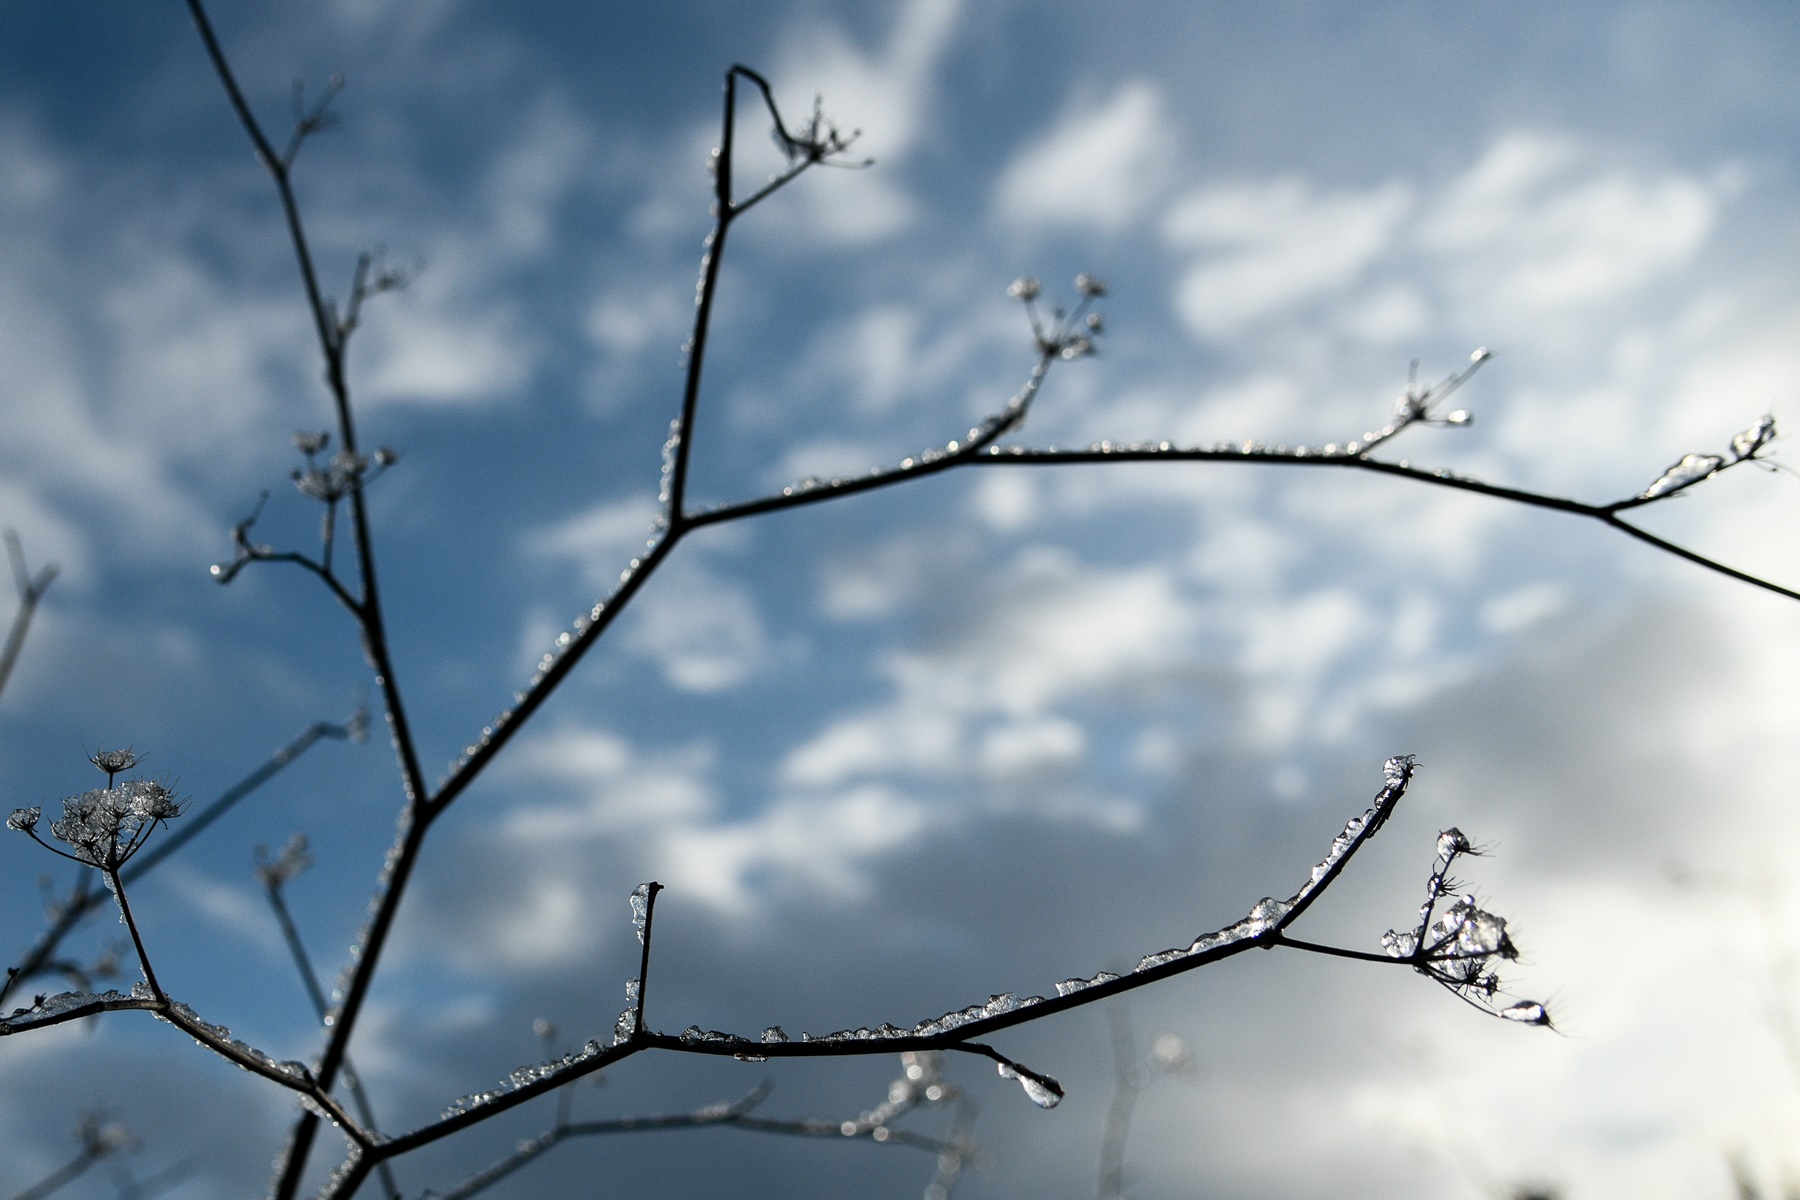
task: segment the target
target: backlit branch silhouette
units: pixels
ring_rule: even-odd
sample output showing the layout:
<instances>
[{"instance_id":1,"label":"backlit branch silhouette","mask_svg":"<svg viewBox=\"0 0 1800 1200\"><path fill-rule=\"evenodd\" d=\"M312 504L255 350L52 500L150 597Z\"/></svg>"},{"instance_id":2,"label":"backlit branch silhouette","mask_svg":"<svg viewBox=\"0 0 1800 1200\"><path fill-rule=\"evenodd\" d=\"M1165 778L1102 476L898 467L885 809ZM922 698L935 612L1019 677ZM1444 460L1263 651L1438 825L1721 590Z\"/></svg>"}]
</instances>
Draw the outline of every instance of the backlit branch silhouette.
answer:
<instances>
[{"instance_id":1,"label":"backlit branch silhouette","mask_svg":"<svg viewBox=\"0 0 1800 1200\"><path fill-rule=\"evenodd\" d=\"M1256 901L1241 920L1144 957L1131 972L1068 978L1044 996L1006 993L903 1026L882 1022L794 1039L774 1025L752 1034L658 1029L648 1001L658 883L644 883L630 897L641 957L617 1021L575 1050L518 1070L500 1087L455 1101L440 1118L398 1134L382 1134L348 1053L430 830L537 714L686 538L708 528L910 482L956 468L1124 463L1229 463L1358 470L1588 518L1698 566L1795 600L1800 592L1739 570L1649 533L1625 515L1672 498L1746 462L1766 465L1776 429L1770 417L1737 435L1722 454L1687 454L1632 497L1589 504L1373 456L1415 426L1466 426L1471 415L1444 406L1490 357L1478 349L1463 370L1423 389L1412 379L1388 423L1357 438L1317 445L1106 443L1074 450L1013 444L1053 369L1092 354L1105 331L1103 283L1084 273L1068 306L1052 303L1036 279L1019 279L1008 290L1025 308L1033 358L1018 391L964 434L857 477L802 479L772 494L709 507L692 504L692 460L723 256L736 221L815 167L867 167L849 155L857 135L839 130L817 105L804 123L786 120L765 77L742 65L726 71L718 150L712 155L713 204L679 397L664 448L658 517L645 550L554 644L514 702L474 735L435 785L423 768L391 646L366 489L398 459L391 449L363 452L346 364L367 301L406 282L371 254L358 258L342 305L326 293L294 188L295 162L309 138L332 124L336 78L311 105L296 90L293 125L280 147L253 113L201 0L186 0L209 62L275 190L323 368L334 428L297 434L296 490L322 508L317 551L279 549L252 539L262 500L232 530L233 559L212 569L223 585L260 563L296 565L326 588L355 626L385 715L399 773L397 831L337 992L326 995L287 908L284 888L302 862L303 846L263 862L263 887L321 1022L321 1045L311 1064L279 1062L204 1020L162 988L126 895L136 877L179 845L181 821L193 830L230 806L224 798L196 815L157 780L115 778L136 764L97 759L108 786L71 795L44 837L38 809L17 810L9 825L102 876L126 926L143 980L128 992L48 995L0 1020L0 1036L24 1033L111 1011L146 1011L183 1029L204 1047L296 1095L303 1107L281 1157L272 1195L292 1200L312 1160L322 1122L334 1126L346 1149L322 1196L351 1197L373 1171L396 1196L390 1163L538 1098L561 1092L556 1120L543 1135L452 1193L469 1196L571 1137L711 1124L799 1136L856 1136L931 1149L941 1158L936 1188L946 1193L972 1151L964 1122L938 1141L891 1127L891 1115L845 1123L772 1120L755 1112L760 1093L726 1105L661 1116L578 1122L567 1112L572 1082L646 1052L757 1059L903 1054L907 1070L951 1053L984 1058L1042 1108L1056 1105L1064 1091L1052 1076L1014 1060L986 1038L1252 951L1284 949L1404 967L1424 975L1484 1012L1533 1026L1550 1024L1538 1001L1501 1002L1497 966L1517 955L1503 922L1469 896L1453 899L1452 864L1476 852L1457 830L1444 831L1416 924L1387 936L1386 953L1302 941L1290 931L1390 817L1414 778L1411 757L1388 758L1374 802L1349 821L1297 891ZM786 165L740 195L735 158L741 108L761 109ZM14 551L22 607L3 664L7 670L48 575L28 576ZM57 929L7 982L53 969ZM101 902L89 888L67 910L86 913ZM313 726L307 745L341 727Z\"/></svg>"}]
</instances>

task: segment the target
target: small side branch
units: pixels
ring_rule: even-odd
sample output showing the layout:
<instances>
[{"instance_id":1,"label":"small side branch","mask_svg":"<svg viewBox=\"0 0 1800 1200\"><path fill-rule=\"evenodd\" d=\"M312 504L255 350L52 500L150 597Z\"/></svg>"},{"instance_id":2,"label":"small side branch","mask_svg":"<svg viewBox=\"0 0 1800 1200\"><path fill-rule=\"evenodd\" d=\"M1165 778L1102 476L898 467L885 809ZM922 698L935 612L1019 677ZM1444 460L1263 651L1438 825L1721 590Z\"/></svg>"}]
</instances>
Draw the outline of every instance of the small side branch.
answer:
<instances>
[{"instance_id":1,"label":"small side branch","mask_svg":"<svg viewBox=\"0 0 1800 1200\"><path fill-rule=\"evenodd\" d=\"M78 1178L94 1165L119 1153L136 1149L139 1140L122 1125L103 1121L99 1115L91 1113L83 1116L74 1134L81 1148L72 1159L41 1180L13 1196L11 1200L44 1200Z\"/></svg>"},{"instance_id":2,"label":"small side branch","mask_svg":"<svg viewBox=\"0 0 1800 1200\"><path fill-rule=\"evenodd\" d=\"M54 563L48 564L35 574L28 569L19 537L13 529L5 529L3 534L10 565L19 599L19 604L4 642L0 647L0 693L3 693L23 646L27 633L40 601L58 574L60 568Z\"/></svg>"}]
</instances>

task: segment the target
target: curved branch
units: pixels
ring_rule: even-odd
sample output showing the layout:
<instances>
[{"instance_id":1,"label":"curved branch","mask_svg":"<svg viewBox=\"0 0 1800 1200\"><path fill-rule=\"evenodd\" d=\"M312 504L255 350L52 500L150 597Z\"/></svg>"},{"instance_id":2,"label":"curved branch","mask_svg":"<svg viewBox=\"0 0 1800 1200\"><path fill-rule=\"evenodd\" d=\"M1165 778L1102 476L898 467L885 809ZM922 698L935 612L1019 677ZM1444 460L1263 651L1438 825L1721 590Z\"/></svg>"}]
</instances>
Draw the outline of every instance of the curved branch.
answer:
<instances>
[{"instance_id":1,"label":"curved branch","mask_svg":"<svg viewBox=\"0 0 1800 1200\"><path fill-rule=\"evenodd\" d=\"M360 1146L373 1145L373 1138L354 1121L301 1063L281 1062L230 1036L229 1030L205 1022L185 1003L136 989L130 995L113 990L102 994L68 993L42 998L30 1009L16 1009L11 1015L0 1019L0 1037L39 1030L107 1012L142 1010L180 1029L207 1048L239 1066L295 1092L323 1112Z\"/></svg>"}]
</instances>

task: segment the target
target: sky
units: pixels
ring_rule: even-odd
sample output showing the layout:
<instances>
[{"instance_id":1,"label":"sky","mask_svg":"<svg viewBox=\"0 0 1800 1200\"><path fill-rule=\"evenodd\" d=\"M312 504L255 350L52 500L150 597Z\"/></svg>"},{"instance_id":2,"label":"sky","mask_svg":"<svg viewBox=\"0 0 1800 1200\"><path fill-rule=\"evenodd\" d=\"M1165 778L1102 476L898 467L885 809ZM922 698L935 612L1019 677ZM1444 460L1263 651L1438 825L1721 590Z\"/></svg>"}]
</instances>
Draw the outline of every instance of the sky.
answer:
<instances>
[{"instance_id":1,"label":"sky","mask_svg":"<svg viewBox=\"0 0 1800 1200\"><path fill-rule=\"evenodd\" d=\"M636 963L627 894L660 880L652 1024L755 1033L899 1024L1137 961L1294 891L1402 752L1421 764L1401 809L1295 934L1369 951L1417 908L1439 831L1455 825L1485 851L1460 875L1522 948L1508 985L1551 1006L1554 1032L1493 1021L1405 969L1286 953L1246 955L1130 994L1138 1038L1180 1037L1194 1069L1146 1088L1129 1135L1126 1196L1489 1198L1540 1185L1566 1197L1730 1197L1733 1160L1765 1190L1800 1175L1800 1064L1782 1055L1781 1020L1799 1020L1800 901L1792 879L1800 608L1573 517L1369 475L1224 463L969 470L693 535L432 838L352 1052L387 1130L410 1129L538 1056L537 1017L572 1046L609 1031ZM1471 424L1406 431L1390 457L1591 502L1634 496L1685 453L1716 453L1765 414L1800 421L1800 93L1791 84L1800 13L1784 4L855 4L220 4L212 16L254 107L273 128L339 73L338 124L302 148L295 182L328 290L342 296L360 252L408 273L409 287L371 301L349 355L363 438L400 456L368 495L399 680L433 778L524 687L540 657L645 546L691 318L724 69L738 61L766 73L790 114L821 104L874 166L808 173L732 230L693 445L695 500L720 503L896 461L961 435L1023 385L1034 350L1010 281L1030 275L1065 305L1080 271L1108 284L1098 355L1055 367L1015 444L1344 442L1387 421L1413 362L1429 382L1493 354L1457 397ZM88 754L130 744L152 776L204 804L314 721L342 719L371 688L354 630L313 579L261 564L222 588L207 573L266 488L259 539L315 547L319 511L290 485L294 432L327 428L330 409L279 212L179 4L0 7L0 522L59 571L0 702L5 807L46 804L98 784ZM168 991L277 1057L311 1057L319 1032L255 882L253 851L304 832L317 865L289 887L302 935L329 978L356 934L402 798L383 736L319 744L132 892ZM81 1113L103 1111L142 1143L65 1194L111 1198L121 1176L182 1168L174 1197L259 1195L293 1103L139 1013L0 1041L0 1194L14 1194L67 1160ZM934 1176L932 1156L895 1144L808 1142L716 1129L570 1142L488 1194L918 1196ZM985 1154L956 1196L1086 1195L1115 1078L1099 1006L1008 1031L1000 1049L1063 1082L1069 1099L1043 1112L980 1061L947 1064ZM576 1093L584 1117L684 1111L772 1084L766 1116L849 1118L881 1101L898 1065L888 1059L749 1064L639 1056ZM1742 469L1644 512L1651 530L1745 570L1800 586L1794 473ZM540 1103L396 1164L408 1195L445 1190L551 1121ZM15 833L0 841L6 961L29 945L65 865ZM756 179L780 163L746 105L738 174ZM90 957L121 936L108 917L71 944ZM946 1107L903 1124L941 1134Z\"/></svg>"}]
</instances>

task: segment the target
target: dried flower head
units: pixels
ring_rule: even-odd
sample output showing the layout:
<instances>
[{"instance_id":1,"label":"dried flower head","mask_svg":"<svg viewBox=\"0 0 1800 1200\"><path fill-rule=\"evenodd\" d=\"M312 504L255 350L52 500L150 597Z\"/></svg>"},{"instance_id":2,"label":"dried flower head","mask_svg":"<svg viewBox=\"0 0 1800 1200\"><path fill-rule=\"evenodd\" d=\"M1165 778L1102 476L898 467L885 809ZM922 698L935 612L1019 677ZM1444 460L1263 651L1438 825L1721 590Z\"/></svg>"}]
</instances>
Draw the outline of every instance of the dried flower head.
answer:
<instances>
[{"instance_id":1,"label":"dried flower head","mask_svg":"<svg viewBox=\"0 0 1800 1200\"><path fill-rule=\"evenodd\" d=\"M101 789L94 789L63 799L63 817L50 825L50 834L73 850L64 856L104 870L116 870L135 853L158 825L181 814L181 805L168 787L150 780L136 780ZM36 832L40 809L19 809L8 819L8 825L42 842Z\"/></svg>"},{"instance_id":2,"label":"dried flower head","mask_svg":"<svg viewBox=\"0 0 1800 1200\"><path fill-rule=\"evenodd\" d=\"M371 463L366 457L341 450L333 455L327 467L323 469L313 467L292 472L292 477L298 489L304 494L326 503L334 503L350 492L368 469Z\"/></svg>"},{"instance_id":3,"label":"dried flower head","mask_svg":"<svg viewBox=\"0 0 1800 1200\"><path fill-rule=\"evenodd\" d=\"M1103 297L1107 292L1106 284L1088 273L1081 273L1075 277L1075 287L1084 296L1091 298Z\"/></svg>"},{"instance_id":4,"label":"dried flower head","mask_svg":"<svg viewBox=\"0 0 1800 1200\"><path fill-rule=\"evenodd\" d=\"M109 783L113 776L132 769L137 766L140 760L130 747L121 749L103 750L97 752L89 758L90 763L109 777Z\"/></svg>"},{"instance_id":5,"label":"dried flower head","mask_svg":"<svg viewBox=\"0 0 1800 1200\"><path fill-rule=\"evenodd\" d=\"M258 846L255 851L257 875L266 888L277 889L309 868L313 862L308 851L308 841L303 834L295 833L279 853L271 858L265 846Z\"/></svg>"},{"instance_id":6,"label":"dried flower head","mask_svg":"<svg viewBox=\"0 0 1800 1200\"><path fill-rule=\"evenodd\" d=\"M1014 280L1007 289L1007 295L1025 302L1030 302L1036 299L1041 292L1041 285L1038 280L1029 276L1023 276Z\"/></svg>"},{"instance_id":7,"label":"dried flower head","mask_svg":"<svg viewBox=\"0 0 1800 1200\"><path fill-rule=\"evenodd\" d=\"M298 431L293 436L293 442L296 448L303 454L309 457L320 452L329 444L330 438L329 432L323 431Z\"/></svg>"}]
</instances>

